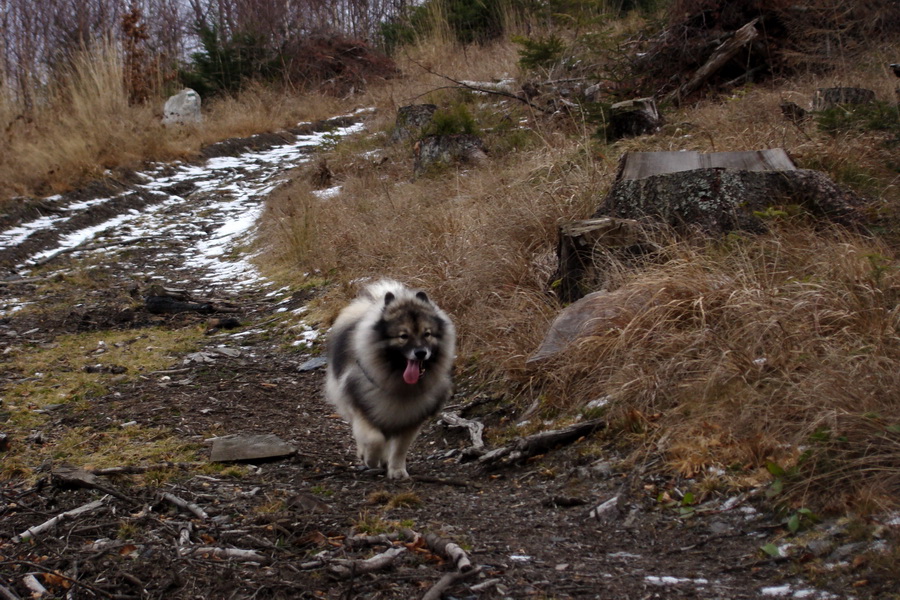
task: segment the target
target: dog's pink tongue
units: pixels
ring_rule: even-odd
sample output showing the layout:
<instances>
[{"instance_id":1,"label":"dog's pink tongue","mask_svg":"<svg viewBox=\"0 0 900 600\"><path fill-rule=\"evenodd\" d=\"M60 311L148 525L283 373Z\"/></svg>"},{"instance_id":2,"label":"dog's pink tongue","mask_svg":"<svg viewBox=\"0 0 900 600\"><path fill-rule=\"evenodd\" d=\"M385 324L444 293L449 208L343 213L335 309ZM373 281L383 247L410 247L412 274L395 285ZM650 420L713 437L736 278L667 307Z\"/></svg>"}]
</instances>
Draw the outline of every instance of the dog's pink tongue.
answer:
<instances>
[{"instance_id":1,"label":"dog's pink tongue","mask_svg":"<svg viewBox=\"0 0 900 600\"><path fill-rule=\"evenodd\" d=\"M420 362L415 360L408 360L407 366L403 374L403 378L406 383L412 385L417 383L420 377Z\"/></svg>"}]
</instances>

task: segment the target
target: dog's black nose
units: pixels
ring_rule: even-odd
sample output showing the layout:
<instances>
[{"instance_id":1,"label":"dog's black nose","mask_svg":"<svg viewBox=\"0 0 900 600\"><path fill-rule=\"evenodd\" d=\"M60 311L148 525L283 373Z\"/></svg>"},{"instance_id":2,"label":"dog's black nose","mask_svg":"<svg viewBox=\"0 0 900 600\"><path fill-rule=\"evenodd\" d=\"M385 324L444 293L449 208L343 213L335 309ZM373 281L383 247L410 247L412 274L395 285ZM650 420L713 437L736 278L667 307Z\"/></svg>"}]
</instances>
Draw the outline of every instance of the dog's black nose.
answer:
<instances>
[{"instance_id":1,"label":"dog's black nose","mask_svg":"<svg viewBox=\"0 0 900 600\"><path fill-rule=\"evenodd\" d=\"M424 360L426 359L428 355L428 351L424 349L417 349L414 353L416 359L420 360Z\"/></svg>"}]
</instances>

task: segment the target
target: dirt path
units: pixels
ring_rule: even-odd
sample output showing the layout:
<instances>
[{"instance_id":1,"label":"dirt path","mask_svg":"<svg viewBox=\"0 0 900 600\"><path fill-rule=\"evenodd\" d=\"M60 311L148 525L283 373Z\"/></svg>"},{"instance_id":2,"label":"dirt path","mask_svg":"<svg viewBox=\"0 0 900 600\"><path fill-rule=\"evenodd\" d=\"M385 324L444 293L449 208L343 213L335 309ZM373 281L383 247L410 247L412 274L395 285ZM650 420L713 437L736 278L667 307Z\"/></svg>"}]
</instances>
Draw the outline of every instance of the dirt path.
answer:
<instances>
[{"instance_id":1,"label":"dirt path","mask_svg":"<svg viewBox=\"0 0 900 600\"><path fill-rule=\"evenodd\" d=\"M280 144L238 155L250 142L220 147L206 164L165 166L5 217L0 234L0 267L13 277L0 287L0 351L5 357L53 350L64 337L81 332L132 336L122 343L139 353L167 331L202 331L210 317L192 312L167 315L150 314L138 301L149 283L165 283L232 307L241 327L194 334L194 346L171 358L165 368L121 374L103 371L104 392L96 398L30 407L42 417L29 425L15 413L30 401L8 395L30 377L21 368L4 370L0 427L4 480L0 482L0 597L29 597L29 573L56 598L420 598L455 568L445 547L414 534L432 534L460 545L475 568L452 582L444 598L801 598L890 597L893 582L872 582L853 590L853 573L824 576L814 584L797 576L795 563L765 555L760 548L784 530L780 520L763 511L758 497L711 493L705 504L679 503L679 483L647 471L626 471L613 447L589 437L521 463L490 469L458 460L471 441L464 430L431 423L411 451L411 482L387 482L382 473L356 468L349 429L321 400L322 368L307 368L321 348L317 334L278 325L278 316L302 308L312 293L273 289L237 251L263 200L287 165L300 160L308 141L291 134ZM131 428L160 433L121 443L161 444L173 437L193 449L188 467L156 468L147 473L82 478L80 487L60 478L60 460L18 465L73 432L83 432L83 445L90 448ZM229 434L275 434L297 451L290 457L237 467L207 466L211 439ZM492 426L509 417L499 400L472 396L462 382L449 410ZM831 563L839 565L851 535L837 527L826 539ZM61 514L99 500L92 508L31 536L21 534ZM365 559L397 553L390 567L363 574ZM98 344L83 361L103 362L106 348Z\"/></svg>"}]
</instances>

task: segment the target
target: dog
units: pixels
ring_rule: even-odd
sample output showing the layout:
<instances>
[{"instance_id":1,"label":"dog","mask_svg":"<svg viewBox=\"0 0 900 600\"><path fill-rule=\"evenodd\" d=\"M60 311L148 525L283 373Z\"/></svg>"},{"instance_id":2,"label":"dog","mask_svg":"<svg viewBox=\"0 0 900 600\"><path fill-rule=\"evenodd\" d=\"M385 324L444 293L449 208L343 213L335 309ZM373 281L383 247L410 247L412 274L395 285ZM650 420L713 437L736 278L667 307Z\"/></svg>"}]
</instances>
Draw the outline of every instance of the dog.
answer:
<instances>
[{"instance_id":1,"label":"dog","mask_svg":"<svg viewBox=\"0 0 900 600\"><path fill-rule=\"evenodd\" d=\"M386 467L388 479L404 479L409 477L406 467L407 452L428 418L436 414L452 392L451 372L455 354L456 333L452 321L423 291L413 290L396 281L387 279L370 284L338 316L327 338L327 366L325 397L351 425L359 459L369 468Z\"/></svg>"}]
</instances>

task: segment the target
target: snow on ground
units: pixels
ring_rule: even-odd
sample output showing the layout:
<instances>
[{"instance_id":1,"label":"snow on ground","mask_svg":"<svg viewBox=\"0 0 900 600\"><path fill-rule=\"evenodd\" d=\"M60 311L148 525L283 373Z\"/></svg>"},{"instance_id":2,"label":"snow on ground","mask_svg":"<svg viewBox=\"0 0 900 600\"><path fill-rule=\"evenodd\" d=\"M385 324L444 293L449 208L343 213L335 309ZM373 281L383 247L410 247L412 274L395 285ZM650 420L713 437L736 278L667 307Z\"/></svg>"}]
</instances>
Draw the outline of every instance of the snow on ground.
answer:
<instances>
[{"instance_id":1,"label":"snow on ground","mask_svg":"<svg viewBox=\"0 0 900 600\"><path fill-rule=\"evenodd\" d=\"M160 266L159 272L180 271L195 271L210 288L231 292L263 283L260 273L249 261L244 248L251 242L264 199L282 181L284 172L308 160L313 150L338 138L360 131L364 126L355 124L330 131L298 136L293 142L232 157L210 158L203 164L159 164L139 174L145 181L137 187L163 198L139 211L135 209L113 217L102 223L63 235L56 245L31 256L16 268L24 276L41 260L84 244L104 247L77 252L110 252L140 240L159 247L143 256ZM60 215L44 216L0 233L0 249L18 245L36 232L59 226L75 216L113 198L100 198L74 203L66 207ZM186 183L193 185L190 191L183 196L169 193L173 185ZM144 267L139 274L148 279L164 278L151 268ZM47 201L59 201L57 196Z\"/></svg>"}]
</instances>

